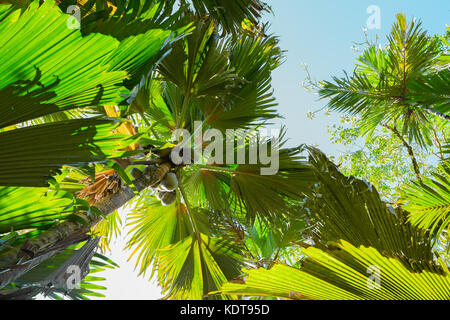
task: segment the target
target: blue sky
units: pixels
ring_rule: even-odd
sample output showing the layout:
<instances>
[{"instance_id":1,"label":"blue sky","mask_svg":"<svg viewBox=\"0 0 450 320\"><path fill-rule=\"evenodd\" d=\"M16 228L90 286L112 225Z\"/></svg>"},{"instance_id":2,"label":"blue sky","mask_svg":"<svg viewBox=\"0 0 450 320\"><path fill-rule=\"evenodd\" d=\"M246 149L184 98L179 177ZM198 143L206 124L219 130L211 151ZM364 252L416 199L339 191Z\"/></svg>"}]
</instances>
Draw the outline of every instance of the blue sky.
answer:
<instances>
[{"instance_id":1,"label":"blue sky","mask_svg":"<svg viewBox=\"0 0 450 320\"><path fill-rule=\"evenodd\" d=\"M307 74L301 69L301 63L306 63L313 79L320 80L329 80L333 76L343 76L343 70L351 72L353 68L355 56L351 48L353 42L362 42L364 38L363 30L370 15L366 13L367 8L372 5L379 6L381 15L381 29L368 30L368 35L372 40L379 34L381 43L385 44L385 35L389 33L396 14L401 12L406 14L408 19L416 17L422 20L424 28L433 34L443 34L446 24L450 24L450 1L437 0L429 1L383 0L385 1L343 0L339 1L323 0L306 1L302 0L269 0L275 15L267 15L267 20L271 22L271 32L280 37L280 45L286 51L287 61L274 73L273 84L279 105L279 112L286 118L280 122L287 126L291 145L297 145L302 143L317 144L325 153L336 154L340 148L330 143L327 126L339 120L338 114L327 117L320 113L314 121L308 120L305 114L309 111L314 111L323 107L324 103L317 101L317 96L306 91L300 86Z\"/></svg>"},{"instance_id":2,"label":"blue sky","mask_svg":"<svg viewBox=\"0 0 450 320\"><path fill-rule=\"evenodd\" d=\"M438 0L429 1L419 0L386 0L382 1L348 0L316 0L312 1L298 0L268 0L273 9L274 15L267 15L265 19L271 23L271 33L279 36L282 49L287 50L285 63L273 74L273 85L279 105L278 110L285 118L276 124L286 124L291 145L298 145L304 143L318 145L325 153L337 155L340 147L330 144L327 127L339 121L339 115L324 116L322 112L312 121L307 118L307 112L320 109L324 104L317 101L317 97L303 89L301 85L307 74L301 69L301 63L306 63L313 78L317 80L328 80L333 75L343 75L342 70L352 71L355 57L351 49L352 43L364 41L362 29L366 27L366 22L370 15L366 11L369 6L374 5L380 7L381 19L381 28L367 31L372 40L378 34L383 45L385 41L385 36L389 31L397 13L404 12L409 19L416 17L422 20L424 28L433 34L443 34L446 24L450 24L450 1ZM121 269L103 273L108 280L104 282L108 289L106 293L107 299L156 299L161 297L160 291L155 285L142 278L138 278L133 270L135 264L127 261L129 254L122 251L124 240L120 238L112 247L111 258L120 265Z\"/></svg>"}]
</instances>

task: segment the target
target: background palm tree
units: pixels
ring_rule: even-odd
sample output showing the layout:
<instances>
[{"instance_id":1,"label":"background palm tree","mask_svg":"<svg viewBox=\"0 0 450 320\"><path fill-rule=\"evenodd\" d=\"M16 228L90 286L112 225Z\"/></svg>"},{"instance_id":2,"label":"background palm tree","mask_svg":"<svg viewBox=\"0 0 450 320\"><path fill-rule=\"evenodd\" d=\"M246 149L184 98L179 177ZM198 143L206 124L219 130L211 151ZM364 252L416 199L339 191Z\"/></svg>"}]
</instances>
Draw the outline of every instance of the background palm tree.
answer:
<instances>
[{"instance_id":1,"label":"background palm tree","mask_svg":"<svg viewBox=\"0 0 450 320\"><path fill-rule=\"evenodd\" d=\"M448 226L449 220L448 155L445 149L449 139L448 125L450 105L449 88L449 58L447 50L449 43L449 31L442 37L430 36L421 27L420 21L407 22L405 15L399 14L387 39L389 44L384 48L371 43L357 60L357 65L352 77L340 79L334 77L334 82L323 81L319 90L321 98L330 98L327 106L333 110L360 115L362 134L372 131L377 125L386 128L400 140L410 156L417 179L404 188L402 201L411 212L411 222L422 229L441 234ZM432 152L435 147L438 154L440 164L430 177L423 177L410 142L415 142L426 151Z\"/></svg>"}]
</instances>

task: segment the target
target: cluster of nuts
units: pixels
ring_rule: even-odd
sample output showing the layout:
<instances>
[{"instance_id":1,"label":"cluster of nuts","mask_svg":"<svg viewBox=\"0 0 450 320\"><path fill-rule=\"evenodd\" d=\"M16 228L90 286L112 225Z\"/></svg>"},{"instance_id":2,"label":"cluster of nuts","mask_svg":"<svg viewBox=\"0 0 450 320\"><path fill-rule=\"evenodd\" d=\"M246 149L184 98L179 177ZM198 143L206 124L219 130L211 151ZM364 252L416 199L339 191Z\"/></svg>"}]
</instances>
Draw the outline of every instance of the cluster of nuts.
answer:
<instances>
[{"instance_id":1,"label":"cluster of nuts","mask_svg":"<svg viewBox=\"0 0 450 320\"><path fill-rule=\"evenodd\" d=\"M162 181L161 181L156 190L156 195L157 199L161 201L162 205L167 206L171 205L172 204L176 201L177 195L176 188L177 190L178 184L178 180L175 173L169 172L169 174L168 172Z\"/></svg>"},{"instance_id":2,"label":"cluster of nuts","mask_svg":"<svg viewBox=\"0 0 450 320\"><path fill-rule=\"evenodd\" d=\"M176 189L178 188L178 180L176 174L172 172L168 172L164 177L158 184L157 186L153 186L152 189L155 192L157 199L161 201L162 205L167 206L171 205L176 201L177 195ZM150 167L146 167L143 174L138 168L132 168L131 173L132 176L137 179L141 177L147 173L145 172L152 169Z\"/></svg>"}]
</instances>

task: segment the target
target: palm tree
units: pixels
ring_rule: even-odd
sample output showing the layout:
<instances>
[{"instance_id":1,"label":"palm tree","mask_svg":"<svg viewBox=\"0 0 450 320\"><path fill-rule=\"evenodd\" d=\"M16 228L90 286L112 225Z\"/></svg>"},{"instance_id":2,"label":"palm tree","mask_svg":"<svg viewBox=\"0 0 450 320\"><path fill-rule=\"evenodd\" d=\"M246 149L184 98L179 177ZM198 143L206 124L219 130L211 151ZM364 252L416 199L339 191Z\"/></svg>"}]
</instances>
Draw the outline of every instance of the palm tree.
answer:
<instances>
[{"instance_id":1,"label":"palm tree","mask_svg":"<svg viewBox=\"0 0 450 320\"><path fill-rule=\"evenodd\" d=\"M21 2L14 5L1 5L1 31L2 63L1 78L2 114L0 140L3 147L0 174L2 200L1 213L1 231L9 237L8 243L2 245L1 264L6 272L2 273L1 288L47 259L64 249L87 239L88 226L84 226L84 232L73 220L80 217L73 213L91 211L88 205L67 192L60 190L54 179L63 165L84 166L89 163L127 156L124 148L136 141L136 137L113 133L122 120L89 115L97 106L126 104L126 100L139 86L140 79L149 73L154 64L167 50L165 46L175 39L178 30L149 28L143 24L143 31L126 37L123 31L120 39L92 33L83 37L79 30L68 28L67 21L69 17L51 3ZM8 266L18 265L23 266L15 271ZM109 213L110 208L106 207L102 213ZM53 191L48 189L49 182L52 186ZM63 235L73 236L67 239Z\"/></svg>"},{"instance_id":2,"label":"palm tree","mask_svg":"<svg viewBox=\"0 0 450 320\"><path fill-rule=\"evenodd\" d=\"M216 290L225 279L231 279L237 275L245 258L245 249L237 238L226 230L238 225L252 225L256 219L276 224L295 212L289 202L302 200L301 192L310 181L311 172L298 155L300 150L280 149L280 167L277 175L269 176L260 175L262 163L239 165L211 163L207 160L185 167L176 167L175 172L179 179L177 200L167 211L152 197L148 196L139 201L132 214L130 224L135 232L128 245L137 255L142 275L151 264L158 273L159 283L169 298L198 298L212 290ZM214 23L208 19L199 22L195 31L183 40L173 44L172 51L159 65L158 73L137 96L131 110L141 115L143 122L153 125L157 138L170 139L173 131L182 128L194 133L194 121L200 121L204 129L216 129L224 132L228 129L255 129L265 121L276 117L270 86L270 73L279 63L280 53L274 38L254 38L246 35L237 40L216 38ZM242 148L248 148L248 139Z\"/></svg>"},{"instance_id":3,"label":"palm tree","mask_svg":"<svg viewBox=\"0 0 450 320\"><path fill-rule=\"evenodd\" d=\"M324 99L330 98L328 105L331 109L361 116L363 125L367 132L380 125L391 130L409 151L418 179L404 188L403 206L395 206L382 202L374 187L368 182L352 177L346 177L318 150L310 149L310 161L319 182L307 194L303 207L309 218L310 234L308 242L292 239L292 244L300 246L304 255L300 263L290 264L276 261L268 268L247 268L241 277L223 285L222 289L210 294L235 294L245 296L274 297L285 299L439 299L448 300L450 296L450 274L448 268L448 257L438 255L438 235L448 233L449 217L449 194L448 161L442 156L440 168L430 177L422 177L417 167L410 143L414 141L425 147L435 131L431 124L445 128L448 120L449 102L448 91L448 57L440 47L441 43L448 46L448 38L429 38L416 21L408 23L403 15L398 15L388 40L388 46L384 49L372 45L360 56L353 76L322 83L319 94Z\"/></svg>"},{"instance_id":4,"label":"palm tree","mask_svg":"<svg viewBox=\"0 0 450 320\"><path fill-rule=\"evenodd\" d=\"M421 22L414 20L408 23L404 15L399 14L390 34L387 38L388 43L385 48L372 44L363 52L357 60L357 65L352 77L339 78L334 77L332 82L324 81L319 91L320 98L330 99L328 105L330 109L351 114L360 115L364 120L366 132L370 132L376 125L383 125L392 130L395 135L407 136L407 140L416 142L423 146L430 144L431 138L430 122L440 119L446 121L450 120L449 97L449 77L448 58L443 47L448 40L429 36L421 27Z\"/></svg>"},{"instance_id":5,"label":"palm tree","mask_svg":"<svg viewBox=\"0 0 450 320\"><path fill-rule=\"evenodd\" d=\"M267 6L258 0L220 1L178 1L179 7L174 8L175 1L61 1L13 1L15 5L0 4L0 16L1 78L0 144L5 147L0 162L0 299L26 299L41 294L54 298L86 299L100 294L102 279L90 274L117 266L96 249L108 249L108 239L120 230L118 208L130 207L127 221L130 231L127 249L136 257L140 275L156 277L167 299L237 299L239 294L296 299L449 298L448 267L433 251L432 231L418 228L408 221L408 212L382 202L372 185L351 177L346 177L318 150L303 147L285 148L284 130L278 137L261 137L257 131L278 116L271 86L271 74L284 59L276 37L266 35L258 20ZM262 175L261 170L268 164L262 160L236 163L218 161L219 151L210 152L212 141L192 146L198 132L208 130L224 136L229 129L242 130L228 140L235 143L228 151L234 159L250 154L255 139L259 139L261 150L277 151L279 168L275 175ZM420 64L411 74L411 86L432 86L445 78L441 55L436 62ZM414 89L415 97L421 92L430 99L415 111L446 116L445 99ZM418 206L440 205L444 183L425 180L436 202L407 203L413 211ZM367 289L367 269L376 265L381 272L381 291ZM68 29L66 11L73 3L78 5L82 19L79 29ZM197 162L177 162L169 155L178 148L198 156ZM406 34L417 40L416 29L399 18L396 39ZM81 284L77 289L70 286L68 266L79 266ZM435 47L428 37L423 50L415 55L430 58ZM306 161L303 151L309 151L310 160ZM249 276L244 282L242 268ZM176 135L182 129L189 134Z\"/></svg>"},{"instance_id":6,"label":"palm tree","mask_svg":"<svg viewBox=\"0 0 450 320\"><path fill-rule=\"evenodd\" d=\"M363 134L369 132L377 126L382 126L391 131L394 136L400 140L410 156L417 179L405 187L403 200L406 209L411 211L411 223L438 236L449 227L449 205L448 158L446 151L449 138L448 133L450 114L449 80L450 72L449 57L447 51L449 44L449 31L443 37L429 36L421 27L421 22L414 20L408 23L404 15L399 13L388 38L388 45L384 48L371 43L358 59L356 68L352 77L340 78L334 77L332 82L324 81L319 91L320 98L330 99L327 106L333 110L360 116ZM420 147L430 152L437 149L440 164L431 177L423 177L411 143L415 142Z\"/></svg>"},{"instance_id":7,"label":"palm tree","mask_svg":"<svg viewBox=\"0 0 450 320\"><path fill-rule=\"evenodd\" d=\"M204 160L201 164L177 166L165 156L180 141L173 140L172 133L178 129L192 129L195 121L200 121L204 129L247 129L256 136L258 128L277 116L270 84L272 70L279 65L281 57L276 38L248 30L236 37L238 23L245 18L254 23L265 6L258 1L244 1L238 6L221 3L225 6L218 11L210 1L182 2L181 10L168 17L164 1L149 6L146 2L137 7L113 1L104 6L93 7L93 1L80 2L83 18L80 30L66 28L68 16L62 13L68 3L61 0L59 8L48 2L32 2L0 6L0 37L8 50L2 69L5 116L3 120L1 137L11 152L2 155L4 166L0 173L2 183L0 213L3 238L0 262L4 271L0 277L3 297L29 297L40 292L55 294L69 289L61 279L63 268L74 249L80 269L85 270L96 246L91 243L90 229L109 235L116 226L116 210L135 198L136 204L130 223L134 228L129 247L138 254L142 274L151 264L158 273L158 280L169 298L201 299L208 292L219 289L222 283L237 276L243 263L251 264L248 249L239 239L245 229L259 221L264 224L277 223L297 212L293 204L301 200L301 191L310 181L312 173L300 156L301 149L281 149L278 175L260 176L263 163L244 165L221 165ZM176 202L164 207L153 193L169 171L177 177ZM114 169L114 179L104 173L96 179L104 181L108 191L90 201L83 199L87 193L82 181L94 183L96 172ZM149 166L120 167L109 159L118 161L129 157L144 159ZM119 134L123 119L134 124L140 133L133 135ZM44 279L42 270L55 263L60 267ZM115 104L121 117L105 117ZM28 40L27 34L35 34L53 41ZM145 150L129 149L135 144L153 147ZM236 15L224 15L219 12L224 9ZM247 138L242 148L249 148L250 142ZM267 138L266 147L275 144ZM53 290L43 289L51 283ZM19 43L26 46L18 52ZM90 293L76 296L86 298Z\"/></svg>"}]
</instances>

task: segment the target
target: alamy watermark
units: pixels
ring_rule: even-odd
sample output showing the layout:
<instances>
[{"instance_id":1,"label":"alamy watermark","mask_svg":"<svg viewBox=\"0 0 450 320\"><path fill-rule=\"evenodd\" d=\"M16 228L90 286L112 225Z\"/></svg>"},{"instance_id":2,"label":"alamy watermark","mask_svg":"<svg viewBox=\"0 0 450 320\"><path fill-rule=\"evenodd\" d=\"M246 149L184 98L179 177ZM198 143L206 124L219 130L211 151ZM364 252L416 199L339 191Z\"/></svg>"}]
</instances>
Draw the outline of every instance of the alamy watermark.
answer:
<instances>
[{"instance_id":1,"label":"alamy watermark","mask_svg":"<svg viewBox=\"0 0 450 320\"><path fill-rule=\"evenodd\" d=\"M66 269L66 273L68 276L66 282L66 286L68 290L79 289L80 289L80 285L82 278L82 273L80 267L76 265L71 265Z\"/></svg>"},{"instance_id":2,"label":"alamy watermark","mask_svg":"<svg viewBox=\"0 0 450 320\"><path fill-rule=\"evenodd\" d=\"M67 7L66 13L70 14L70 17L67 19L66 24L69 29L80 29L81 19L81 12L80 7L79 7L76 5L71 5Z\"/></svg>"},{"instance_id":3,"label":"alamy watermark","mask_svg":"<svg viewBox=\"0 0 450 320\"><path fill-rule=\"evenodd\" d=\"M377 290L381 289L381 270L378 266L374 265L372 265L367 268L367 273L371 275L367 278L367 287L371 290Z\"/></svg>"},{"instance_id":4,"label":"alamy watermark","mask_svg":"<svg viewBox=\"0 0 450 320\"><path fill-rule=\"evenodd\" d=\"M381 29L381 10L379 6L375 5L371 5L366 9L366 13L370 15L367 20L366 23L367 29L371 30L376 29L378 30Z\"/></svg>"},{"instance_id":5,"label":"alamy watermark","mask_svg":"<svg viewBox=\"0 0 450 320\"><path fill-rule=\"evenodd\" d=\"M184 142L172 149L171 158L172 162L177 165L184 164L191 164L226 165L240 164L261 165L260 171L261 175L276 175L279 170L279 163L280 129L272 129L260 130L260 134L255 134L255 132L250 130L236 129L227 129L224 133L217 129L208 129L203 133L201 121L194 121L194 132L192 135L187 129L177 129L173 136L174 140Z\"/></svg>"}]
</instances>

